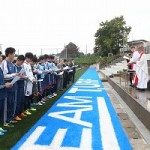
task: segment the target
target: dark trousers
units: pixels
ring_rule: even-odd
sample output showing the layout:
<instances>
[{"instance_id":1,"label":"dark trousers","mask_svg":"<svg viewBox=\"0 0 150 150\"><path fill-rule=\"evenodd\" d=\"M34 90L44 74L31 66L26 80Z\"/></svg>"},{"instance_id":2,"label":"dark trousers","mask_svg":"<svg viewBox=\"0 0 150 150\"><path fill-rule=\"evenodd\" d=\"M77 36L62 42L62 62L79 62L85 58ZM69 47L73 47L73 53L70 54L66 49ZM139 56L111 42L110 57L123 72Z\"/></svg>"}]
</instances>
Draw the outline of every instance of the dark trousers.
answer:
<instances>
[{"instance_id":1,"label":"dark trousers","mask_svg":"<svg viewBox=\"0 0 150 150\"><path fill-rule=\"evenodd\" d=\"M58 78L57 81L57 90L63 90L63 75L56 77Z\"/></svg>"},{"instance_id":2,"label":"dark trousers","mask_svg":"<svg viewBox=\"0 0 150 150\"><path fill-rule=\"evenodd\" d=\"M30 109L31 107L31 102L32 96L25 96L24 105L24 110Z\"/></svg>"},{"instance_id":3,"label":"dark trousers","mask_svg":"<svg viewBox=\"0 0 150 150\"><path fill-rule=\"evenodd\" d=\"M63 80L63 88L66 88L67 86L68 75L67 71L64 71Z\"/></svg>"},{"instance_id":4,"label":"dark trousers","mask_svg":"<svg viewBox=\"0 0 150 150\"><path fill-rule=\"evenodd\" d=\"M0 100L0 127L3 126L4 122L4 107L5 103L4 105L5 99L5 98L1 99Z\"/></svg>"},{"instance_id":5,"label":"dark trousers","mask_svg":"<svg viewBox=\"0 0 150 150\"><path fill-rule=\"evenodd\" d=\"M133 82L132 84L133 76L135 74L131 73L129 75L130 83L132 86ZM128 69L132 69L131 64L130 66L129 64Z\"/></svg>"},{"instance_id":6,"label":"dark trousers","mask_svg":"<svg viewBox=\"0 0 150 150\"><path fill-rule=\"evenodd\" d=\"M131 73L130 73L130 83L132 86L133 82L132 84L133 76L135 74Z\"/></svg>"},{"instance_id":7,"label":"dark trousers","mask_svg":"<svg viewBox=\"0 0 150 150\"><path fill-rule=\"evenodd\" d=\"M15 114L16 105L15 94L15 93L12 89L12 92L10 88L10 91L7 92L8 96L7 97L7 118L6 122L9 123L13 118Z\"/></svg>"},{"instance_id":8,"label":"dark trousers","mask_svg":"<svg viewBox=\"0 0 150 150\"><path fill-rule=\"evenodd\" d=\"M72 76L72 83L74 83L75 77L75 73L73 71Z\"/></svg>"},{"instance_id":9,"label":"dark trousers","mask_svg":"<svg viewBox=\"0 0 150 150\"><path fill-rule=\"evenodd\" d=\"M54 92L57 92L57 86L58 78L56 74L54 77L55 81L54 79Z\"/></svg>"},{"instance_id":10,"label":"dark trousers","mask_svg":"<svg viewBox=\"0 0 150 150\"><path fill-rule=\"evenodd\" d=\"M34 102L34 95L32 93L31 98L31 104L35 103Z\"/></svg>"},{"instance_id":11,"label":"dark trousers","mask_svg":"<svg viewBox=\"0 0 150 150\"><path fill-rule=\"evenodd\" d=\"M23 112L24 108L25 95L24 94L24 87L18 87L17 90L17 101L15 115L17 116Z\"/></svg>"},{"instance_id":12,"label":"dark trousers","mask_svg":"<svg viewBox=\"0 0 150 150\"><path fill-rule=\"evenodd\" d=\"M39 93L37 100L37 102L40 102L44 96L44 94L40 95Z\"/></svg>"}]
</instances>

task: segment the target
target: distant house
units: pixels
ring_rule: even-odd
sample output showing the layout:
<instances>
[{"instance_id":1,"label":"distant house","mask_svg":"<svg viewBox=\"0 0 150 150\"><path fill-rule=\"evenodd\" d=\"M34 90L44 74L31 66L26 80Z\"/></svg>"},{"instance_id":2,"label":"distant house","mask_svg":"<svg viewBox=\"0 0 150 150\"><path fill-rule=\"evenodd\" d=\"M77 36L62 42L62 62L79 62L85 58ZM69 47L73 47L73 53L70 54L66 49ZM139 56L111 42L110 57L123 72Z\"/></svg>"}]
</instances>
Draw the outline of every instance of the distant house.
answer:
<instances>
[{"instance_id":1,"label":"distant house","mask_svg":"<svg viewBox=\"0 0 150 150\"><path fill-rule=\"evenodd\" d=\"M129 51L131 46L135 46L137 48L141 46L143 46L145 49L145 53L150 54L150 41L145 40L141 39L142 40L136 40L127 42L127 48Z\"/></svg>"},{"instance_id":2,"label":"distant house","mask_svg":"<svg viewBox=\"0 0 150 150\"><path fill-rule=\"evenodd\" d=\"M146 40L133 40L135 41L131 41L127 42L127 43L129 47L133 46L138 47L142 46L145 47L145 46L148 41Z\"/></svg>"},{"instance_id":3,"label":"distant house","mask_svg":"<svg viewBox=\"0 0 150 150\"><path fill-rule=\"evenodd\" d=\"M146 43L145 48L145 52L146 54L150 54L150 41Z\"/></svg>"}]
</instances>

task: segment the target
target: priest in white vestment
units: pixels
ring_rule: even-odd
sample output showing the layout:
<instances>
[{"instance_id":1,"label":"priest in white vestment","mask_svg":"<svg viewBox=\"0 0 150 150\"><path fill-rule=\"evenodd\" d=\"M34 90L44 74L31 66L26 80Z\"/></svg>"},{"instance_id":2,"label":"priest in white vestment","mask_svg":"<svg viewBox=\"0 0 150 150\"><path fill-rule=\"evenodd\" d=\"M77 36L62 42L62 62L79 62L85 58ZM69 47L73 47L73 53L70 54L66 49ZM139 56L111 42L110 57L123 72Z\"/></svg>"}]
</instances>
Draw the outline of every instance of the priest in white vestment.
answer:
<instances>
[{"instance_id":1,"label":"priest in white vestment","mask_svg":"<svg viewBox=\"0 0 150 150\"><path fill-rule=\"evenodd\" d=\"M131 69L134 70L136 70L136 63L138 60L140 55L137 49L133 46L131 48L131 52L133 53L132 57L128 63L128 65L132 65Z\"/></svg>"},{"instance_id":2,"label":"priest in white vestment","mask_svg":"<svg viewBox=\"0 0 150 150\"><path fill-rule=\"evenodd\" d=\"M140 55L137 49L137 47L136 49L133 45L131 48L131 52L133 53L132 58L130 58L130 61L128 63L129 69L136 71L136 63L139 58ZM130 86L134 87L134 74L132 73L130 73Z\"/></svg>"},{"instance_id":3,"label":"priest in white vestment","mask_svg":"<svg viewBox=\"0 0 150 150\"><path fill-rule=\"evenodd\" d=\"M142 90L148 89L147 88L148 77L148 73L147 60L145 52L144 54L144 49L143 47L139 47L138 50L138 51L140 55L139 60L135 63L137 64L136 67L136 73L135 80L135 84L137 88L137 89Z\"/></svg>"}]
</instances>

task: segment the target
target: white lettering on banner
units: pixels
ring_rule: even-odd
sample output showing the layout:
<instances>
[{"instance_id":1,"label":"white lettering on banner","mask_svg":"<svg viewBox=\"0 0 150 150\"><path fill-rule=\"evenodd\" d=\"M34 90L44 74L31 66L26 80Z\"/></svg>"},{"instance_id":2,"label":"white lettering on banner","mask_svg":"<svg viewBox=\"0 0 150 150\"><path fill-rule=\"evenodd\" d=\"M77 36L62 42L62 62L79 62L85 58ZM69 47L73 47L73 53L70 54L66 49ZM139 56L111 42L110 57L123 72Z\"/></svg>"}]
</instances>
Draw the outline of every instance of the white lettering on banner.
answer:
<instances>
[{"instance_id":1,"label":"white lettering on banner","mask_svg":"<svg viewBox=\"0 0 150 150\"><path fill-rule=\"evenodd\" d=\"M61 103L57 104L58 107L69 107L82 108L80 109L70 110L55 112L48 113L50 114L48 116L59 119L69 122L77 124L88 127L92 127L92 124L86 121L80 120L83 112L88 111L92 111L93 109L92 105L81 105L84 104L93 102L91 100L87 100L87 99L91 99L93 97L83 96L66 96L63 98L71 100L76 100L77 102ZM74 113L74 117L72 118L71 116L71 118L64 115L65 114L71 114Z\"/></svg>"},{"instance_id":2,"label":"white lettering on banner","mask_svg":"<svg viewBox=\"0 0 150 150\"><path fill-rule=\"evenodd\" d=\"M98 83L97 79L96 81L90 80L92 81L87 80L89 81L86 80L82 80L84 81L77 81L76 84L98 84Z\"/></svg>"},{"instance_id":3,"label":"white lettering on banner","mask_svg":"<svg viewBox=\"0 0 150 150\"><path fill-rule=\"evenodd\" d=\"M92 84L90 83L86 84L88 83L77 84L77 83L73 86L81 86L79 85L84 86L90 86L95 85L99 85L99 83L96 83Z\"/></svg>"},{"instance_id":4,"label":"white lettering on banner","mask_svg":"<svg viewBox=\"0 0 150 150\"><path fill-rule=\"evenodd\" d=\"M35 144L35 143L38 139L45 129L47 127L43 127L39 126L41 127L37 127L35 130L29 137L22 145L19 149L20 150L27 150L25 149L34 150L92 150L92 133L91 129L87 128L83 128L81 135L81 139L80 146L78 147L61 147L64 139L66 135L67 131L67 129L58 129L58 130L53 139L50 145L43 145Z\"/></svg>"},{"instance_id":5,"label":"white lettering on banner","mask_svg":"<svg viewBox=\"0 0 150 150\"><path fill-rule=\"evenodd\" d=\"M85 79L81 80L80 78L76 83L77 84L85 84L83 83L88 84L98 84L99 83L98 80Z\"/></svg>"},{"instance_id":6,"label":"white lettering on banner","mask_svg":"<svg viewBox=\"0 0 150 150\"><path fill-rule=\"evenodd\" d=\"M93 102L91 100L87 100L87 99L91 99L93 97L83 96L64 96L65 99L74 100L78 102L61 103L57 104L58 107L75 107L79 108L77 107L82 108L86 108L84 107L88 108L91 108L91 105L83 105L81 104L85 104Z\"/></svg>"},{"instance_id":7,"label":"white lettering on banner","mask_svg":"<svg viewBox=\"0 0 150 150\"><path fill-rule=\"evenodd\" d=\"M75 83L74 87L79 88L86 88L84 89L89 88L99 88L100 86L98 80L84 79L82 80L80 80Z\"/></svg>"},{"instance_id":8,"label":"white lettering on banner","mask_svg":"<svg viewBox=\"0 0 150 150\"><path fill-rule=\"evenodd\" d=\"M20 150L26 150L28 147L29 150L33 148L31 147L34 147L34 143L38 140L39 137L43 132L46 128L47 127L43 127L39 126L41 127L37 127L35 130L28 138L21 146L19 149Z\"/></svg>"},{"instance_id":9,"label":"white lettering on banner","mask_svg":"<svg viewBox=\"0 0 150 150\"><path fill-rule=\"evenodd\" d=\"M91 129L92 125L91 123L86 121L80 120L81 118L82 113L86 111L90 111L92 110L92 106L87 106L89 107L75 110L70 110L55 112L49 113L49 114L48 116L62 120L73 123L88 127L90 127ZM73 113L75 114L73 118L71 118L63 115L66 114L71 114Z\"/></svg>"},{"instance_id":10,"label":"white lettering on banner","mask_svg":"<svg viewBox=\"0 0 150 150\"><path fill-rule=\"evenodd\" d=\"M94 85L89 85L91 86L87 85L89 86L85 85L76 85L73 87L78 88L99 88L101 86L96 84Z\"/></svg>"},{"instance_id":11,"label":"white lettering on banner","mask_svg":"<svg viewBox=\"0 0 150 150\"><path fill-rule=\"evenodd\" d=\"M103 150L120 150L119 146L115 133L112 123L111 119L106 103L104 98L102 97L97 97L98 108L99 112L99 119L100 129L100 133L102 140L102 142Z\"/></svg>"},{"instance_id":12,"label":"white lettering on banner","mask_svg":"<svg viewBox=\"0 0 150 150\"><path fill-rule=\"evenodd\" d=\"M98 88L99 89L80 89L76 87L72 87L68 93L76 93L77 91L84 92L101 92L102 90Z\"/></svg>"}]
</instances>

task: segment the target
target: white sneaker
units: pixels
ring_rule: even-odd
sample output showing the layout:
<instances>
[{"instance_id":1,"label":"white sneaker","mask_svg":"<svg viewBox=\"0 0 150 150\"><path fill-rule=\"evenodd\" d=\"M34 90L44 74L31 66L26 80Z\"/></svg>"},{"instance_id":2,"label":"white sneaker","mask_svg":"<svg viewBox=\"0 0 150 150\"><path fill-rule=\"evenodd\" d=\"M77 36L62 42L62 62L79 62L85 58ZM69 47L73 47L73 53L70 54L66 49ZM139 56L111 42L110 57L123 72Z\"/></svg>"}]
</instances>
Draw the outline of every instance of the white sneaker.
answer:
<instances>
[{"instance_id":1,"label":"white sneaker","mask_svg":"<svg viewBox=\"0 0 150 150\"><path fill-rule=\"evenodd\" d=\"M53 93L53 96L57 96L57 93Z\"/></svg>"},{"instance_id":2,"label":"white sneaker","mask_svg":"<svg viewBox=\"0 0 150 150\"><path fill-rule=\"evenodd\" d=\"M45 97L41 99L43 100L41 101L47 101L47 97Z\"/></svg>"},{"instance_id":3,"label":"white sneaker","mask_svg":"<svg viewBox=\"0 0 150 150\"><path fill-rule=\"evenodd\" d=\"M43 104L45 104L45 102L43 101L39 101Z\"/></svg>"},{"instance_id":4,"label":"white sneaker","mask_svg":"<svg viewBox=\"0 0 150 150\"><path fill-rule=\"evenodd\" d=\"M55 97L53 93L52 95L52 98Z\"/></svg>"},{"instance_id":5,"label":"white sneaker","mask_svg":"<svg viewBox=\"0 0 150 150\"><path fill-rule=\"evenodd\" d=\"M40 106L44 105L40 102L38 102L38 105Z\"/></svg>"},{"instance_id":6,"label":"white sneaker","mask_svg":"<svg viewBox=\"0 0 150 150\"><path fill-rule=\"evenodd\" d=\"M50 99L54 97L52 95L48 95L49 100Z\"/></svg>"}]
</instances>

